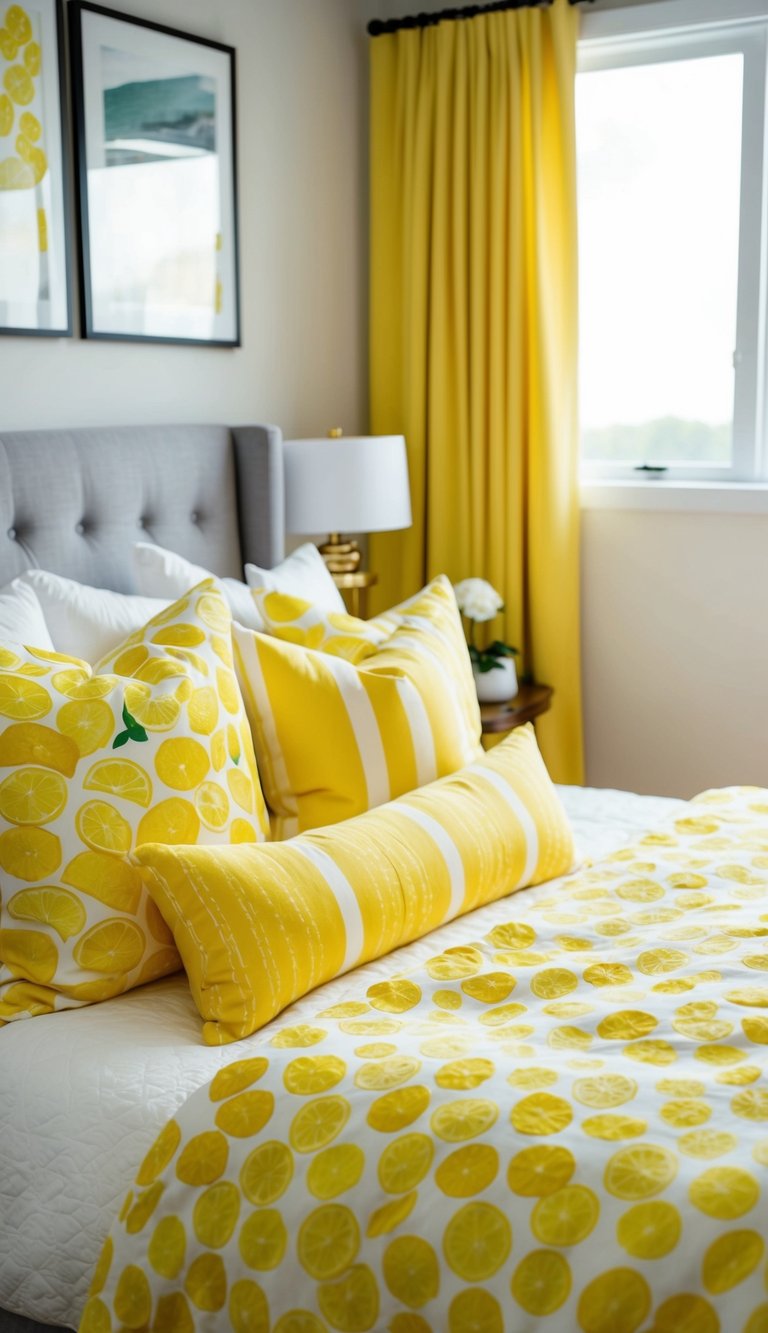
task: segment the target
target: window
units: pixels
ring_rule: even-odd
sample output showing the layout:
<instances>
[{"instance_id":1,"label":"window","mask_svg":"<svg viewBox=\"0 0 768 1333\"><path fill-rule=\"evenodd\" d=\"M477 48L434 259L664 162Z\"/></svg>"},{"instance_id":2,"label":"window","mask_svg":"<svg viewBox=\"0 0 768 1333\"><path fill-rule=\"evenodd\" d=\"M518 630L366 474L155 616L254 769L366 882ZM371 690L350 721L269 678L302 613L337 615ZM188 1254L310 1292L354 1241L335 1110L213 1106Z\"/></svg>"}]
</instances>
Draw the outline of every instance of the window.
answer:
<instances>
[{"instance_id":1,"label":"window","mask_svg":"<svg viewBox=\"0 0 768 1333\"><path fill-rule=\"evenodd\" d=\"M683 18L716 8L705 0L658 3L583 18L577 86L577 134L580 249L580 382L583 470L588 477L740 481L768 480L763 460L766 302L763 244L764 125L768 34L768 4L737 0L729 8L754 13L751 18L684 25Z\"/></svg>"}]
</instances>

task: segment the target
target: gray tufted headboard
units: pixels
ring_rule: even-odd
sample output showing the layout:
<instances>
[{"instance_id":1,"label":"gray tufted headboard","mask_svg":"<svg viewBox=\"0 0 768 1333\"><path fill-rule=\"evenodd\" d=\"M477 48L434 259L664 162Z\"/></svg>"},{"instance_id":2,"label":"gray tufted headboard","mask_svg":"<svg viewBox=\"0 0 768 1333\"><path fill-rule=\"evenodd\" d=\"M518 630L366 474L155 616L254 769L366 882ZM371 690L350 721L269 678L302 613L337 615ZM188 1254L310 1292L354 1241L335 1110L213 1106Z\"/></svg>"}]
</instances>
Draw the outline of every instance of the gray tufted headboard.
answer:
<instances>
[{"instance_id":1,"label":"gray tufted headboard","mask_svg":"<svg viewBox=\"0 0 768 1333\"><path fill-rule=\"evenodd\" d=\"M244 560L270 568L284 556L284 518L282 436L275 426L170 425L0 433L0 586L30 567L40 567L84 583L126 592L134 591L130 546L137 540L154 541L221 575L241 577Z\"/></svg>"}]
</instances>

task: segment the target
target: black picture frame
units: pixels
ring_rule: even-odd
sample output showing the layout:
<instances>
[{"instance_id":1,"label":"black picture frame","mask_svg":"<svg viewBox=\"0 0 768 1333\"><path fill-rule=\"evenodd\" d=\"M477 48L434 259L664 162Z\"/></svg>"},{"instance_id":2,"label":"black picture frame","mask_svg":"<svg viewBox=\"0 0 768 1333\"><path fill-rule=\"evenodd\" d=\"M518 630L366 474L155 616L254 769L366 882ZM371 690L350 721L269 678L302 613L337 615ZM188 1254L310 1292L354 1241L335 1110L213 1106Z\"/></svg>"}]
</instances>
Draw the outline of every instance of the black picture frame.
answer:
<instances>
[{"instance_id":1,"label":"black picture frame","mask_svg":"<svg viewBox=\"0 0 768 1333\"><path fill-rule=\"evenodd\" d=\"M236 114L236 53L232 47L83 0L72 0L68 8L75 134L82 333L86 338L235 348L241 345Z\"/></svg>"},{"instance_id":2,"label":"black picture frame","mask_svg":"<svg viewBox=\"0 0 768 1333\"><path fill-rule=\"evenodd\" d=\"M0 55L0 123L6 148L0 155L7 182L0 181L0 335L47 337L69 337L73 333L70 212L70 164L66 91L63 0L27 0L14 8L21 13L13 32L5 28ZM31 34L26 37L22 22L30 23ZM20 185L26 171L29 183Z\"/></svg>"}]
</instances>

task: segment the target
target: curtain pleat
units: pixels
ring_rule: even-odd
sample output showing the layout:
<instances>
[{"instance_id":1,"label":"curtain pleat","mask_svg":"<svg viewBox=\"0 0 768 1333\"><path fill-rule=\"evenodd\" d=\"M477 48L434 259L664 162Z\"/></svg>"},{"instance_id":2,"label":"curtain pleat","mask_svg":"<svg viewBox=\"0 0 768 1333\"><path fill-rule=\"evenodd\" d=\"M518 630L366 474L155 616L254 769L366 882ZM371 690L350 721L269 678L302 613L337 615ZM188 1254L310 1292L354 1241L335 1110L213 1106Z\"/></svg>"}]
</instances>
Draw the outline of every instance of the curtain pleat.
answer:
<instances>
[{"instance_id":1,"label":"curtain pleat","mask_svg":"<svg viewBox=\"0 0 768 1333\"><path fill-rule=\"evenodd\" d=\"M440 571L452 578L485 577L504 594L507 609L491 633L522 648L522 670L555 687L554 707L536 726L553 777L577 783L582 778L579 648L579 544L577 404L577 261L574 99L578 13L563 0L549 8L500 12L377 37L371 41L371 210L370 351L371 429L376 433L402 432L408 443L414 522L410 531L372 536L371 564L380 573L375 608L393 605Z\"/></svg>"}]
</instances>

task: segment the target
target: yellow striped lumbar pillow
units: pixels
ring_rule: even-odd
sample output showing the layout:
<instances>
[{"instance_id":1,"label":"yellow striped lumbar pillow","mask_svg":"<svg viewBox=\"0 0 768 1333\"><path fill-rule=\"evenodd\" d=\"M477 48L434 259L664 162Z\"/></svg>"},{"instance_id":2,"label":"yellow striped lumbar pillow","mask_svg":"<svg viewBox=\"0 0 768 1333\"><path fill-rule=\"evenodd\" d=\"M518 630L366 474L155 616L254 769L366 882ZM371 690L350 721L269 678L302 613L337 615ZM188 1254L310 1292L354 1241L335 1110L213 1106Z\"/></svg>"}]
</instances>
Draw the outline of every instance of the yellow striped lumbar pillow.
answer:
<instances>
[{"instance_id":1,"label":"yellow striped lumbar pillow","mask_svg":"<svg viewBox=\"0 0 768 1333\"><path fill-rule=\"evenodd\" d=\"M480 755L480 716L469 658L452 586L441 576L411 601L371 623L330 614L292 597L268 593L258 602L269 621L269 636L233 627L236 663L251 726L265 795L273 815L272 832L279 839L356 815L459 769Z\"/></svg>"},{"instance_id":2,"label":"yellow striped lumbar pillow","mask_svg":"<svg viewBox=\"0 0 768 1333\"><path fill-rule=\"evenodd\" d=\"M250 1035L297 998L331 978L424 935L442 923L522 887L554 877L572 867L573 843L567 819L540 757L531 726L517 731L488 755L457 773L336 827L304 834L284 843L212 848L148 845L138 848L133 858L154 901L172 931L204 1023L203 1034L207 1044L221 1044Z\"/></svg>"}]
</instances>

